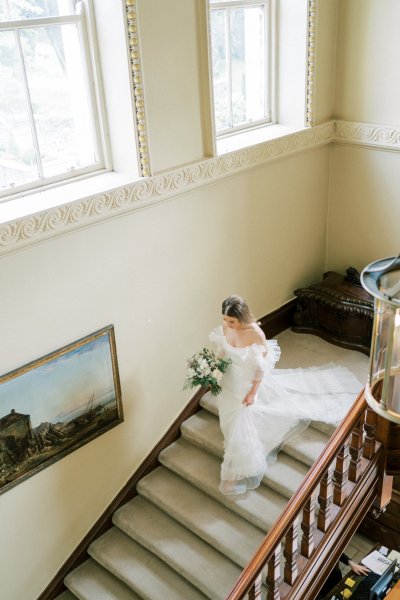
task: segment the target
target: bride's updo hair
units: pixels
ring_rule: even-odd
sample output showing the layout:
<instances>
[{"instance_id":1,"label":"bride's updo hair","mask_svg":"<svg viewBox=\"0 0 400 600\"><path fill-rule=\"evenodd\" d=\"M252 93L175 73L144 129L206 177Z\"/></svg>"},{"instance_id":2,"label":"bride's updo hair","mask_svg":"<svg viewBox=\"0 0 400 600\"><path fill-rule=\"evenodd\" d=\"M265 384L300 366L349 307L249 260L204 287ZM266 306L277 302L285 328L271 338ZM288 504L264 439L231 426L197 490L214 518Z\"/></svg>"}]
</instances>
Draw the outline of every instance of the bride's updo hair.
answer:
<instances>
[{"instance_id":1,"label":"bride's updo hair","mask_svg":"<svg viewBox=\"0 0 400 600\"><path fill-rule=\"evenodd\" d=\"M255 322L254 316L253 316L245 299L240 296L236 295L231 295L223 301L222 306L222 314L226 316L237 318L242 324L249 324Z\"/></svg>"}]
</instances>

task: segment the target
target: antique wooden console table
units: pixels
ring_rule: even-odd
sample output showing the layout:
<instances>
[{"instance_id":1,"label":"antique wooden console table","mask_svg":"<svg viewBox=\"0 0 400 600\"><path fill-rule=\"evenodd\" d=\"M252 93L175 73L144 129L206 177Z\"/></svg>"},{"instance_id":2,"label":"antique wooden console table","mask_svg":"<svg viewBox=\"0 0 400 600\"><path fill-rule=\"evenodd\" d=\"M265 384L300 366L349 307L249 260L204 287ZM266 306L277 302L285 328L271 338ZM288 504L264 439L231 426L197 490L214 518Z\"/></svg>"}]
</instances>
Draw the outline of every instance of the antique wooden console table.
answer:
<instances>
[{"instance_id":1,"label":"antique wooden console table","mask_svg":"<svg viewBox=\"0 0 400 600\"><path fill-rule=\"evenodd\" d=\"M344 276L332 271L325 273L322 280L305 288L298 289L294 292L297 297L296 309L293 318L292 331L315 334L332 343L347 348L357 350L369 355L370 351L372 326L374 313L373 298L360 286L358 272L351 267Z\"/></svg>"}]
</instances>

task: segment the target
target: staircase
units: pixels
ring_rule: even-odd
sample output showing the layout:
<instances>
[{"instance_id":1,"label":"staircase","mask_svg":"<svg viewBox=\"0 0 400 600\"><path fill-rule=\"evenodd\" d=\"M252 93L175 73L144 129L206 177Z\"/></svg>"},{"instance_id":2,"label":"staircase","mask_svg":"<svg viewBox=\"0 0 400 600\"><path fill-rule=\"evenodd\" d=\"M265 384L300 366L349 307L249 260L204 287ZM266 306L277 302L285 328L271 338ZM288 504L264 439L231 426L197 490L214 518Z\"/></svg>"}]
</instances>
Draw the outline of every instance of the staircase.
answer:
<instances>
[{"instance_id":1,"label":"staircase","mask_svg":"<svg viewBox=\"0 0 400 600\"><path fill-rule=\"evenodd\" d=\"M68 590L59 596L58 600L152 600L162 598L174 600L224 600L243 569L303 479L309 468L320 454L329 439L330 429L322 423L314 423L297 439L286 444L258 489L239 496L224 496L218 490L220 465L223 452L223 441L218 421L216 400L207 394L201 401L202 409L184 422L181 427L181 438L162 451L159 457L160 466L140 480L135 497L116 511L113 517L113 527L91 544L88 550L90 557L63 580Z\"/></svg>"}]
</instances>

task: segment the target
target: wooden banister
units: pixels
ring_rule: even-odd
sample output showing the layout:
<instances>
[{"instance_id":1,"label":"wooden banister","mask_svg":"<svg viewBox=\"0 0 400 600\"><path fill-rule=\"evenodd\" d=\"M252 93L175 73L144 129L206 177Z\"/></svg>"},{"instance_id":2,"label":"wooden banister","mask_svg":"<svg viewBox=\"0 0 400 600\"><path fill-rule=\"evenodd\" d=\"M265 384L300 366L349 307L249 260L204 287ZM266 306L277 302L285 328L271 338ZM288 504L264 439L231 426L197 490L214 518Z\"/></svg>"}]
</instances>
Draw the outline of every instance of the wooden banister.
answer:
<instances>
[{"instance_id":1,"label":"wooden banister","mask_svg":"<svg viewBox=\"0 0 400 600\"><path fill-rule=\"evenodd\" d=\"M367 416L366 437L367 448L362 459L362 428L367 407L364 393L361 392L341 424L336 430L318 459L310 469L295 495L288 502L279 519L268 533L225 600L241 600L249 594L248 598L259 598L261 593L259 584L261 571L268 565L267 583L268 587L268 599L290 598L290 586L287 593L288 584L296 586L297 572L297 558L293 542L295 525L303 510L303 543L301 544L302 566L306 565L314 550L314 532L317 526L314 512L317 496L321 503L322 510L318 525L324 524L318 530L318 544L323 538L324 534L329 528L330 515L332 470L336 460L337 479L339 491L332 512L336 517L345 505L348 509L347 494L354 492L362 471L368 469L368 459L374 459L381 446L374 437L375 431L372 426L372 415ZM366 512L376 497L378 464L383 463L380 457L372 464L370 477L365 484L369 491L363 498L362 509ZM289 564L284 566L285 582L281 587L285 590L282 595L279 589L280 581L277 566L283 558L287 558ZM348 441L351 437L351 480L348 481L347 473L349 466ZM356 524L355 517L347 516L346 532L347 538L349 524ZM286 551L281 554L281 544L286 535L289 541L286 545ZM337 560L341 550L334 549L333 560ZM361 517L358 510L357 515L358 523ZM321 486L318 497L318 486ZM257 588L253 585L257 580Z\"/></svg>"}]
</instances>

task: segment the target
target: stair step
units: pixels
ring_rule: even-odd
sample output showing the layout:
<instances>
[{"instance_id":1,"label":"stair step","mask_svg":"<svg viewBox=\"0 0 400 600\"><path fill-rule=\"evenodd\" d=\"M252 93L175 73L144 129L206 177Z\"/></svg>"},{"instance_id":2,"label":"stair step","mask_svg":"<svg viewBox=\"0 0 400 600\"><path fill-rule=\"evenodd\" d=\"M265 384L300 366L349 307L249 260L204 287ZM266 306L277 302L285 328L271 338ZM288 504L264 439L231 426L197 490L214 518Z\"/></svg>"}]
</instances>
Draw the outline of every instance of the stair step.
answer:
<instances>
[{"instance_id":1,"label":"stair step","mask_svg":"<svg viewBox=\"0 0 400 600\"><path fill-rule=\"evenodd\" d=\"M336 428L332 425L321 421L311 421L311 426L318 431L322 432L330 438L334 432Z\"/></svg>"},{"instance_id":2,"label":"stair step","mask_svg":"<svg viewBox=\"0 0 400 600\"><path fill-rule=\"evenodd\" d=\"M158 558L116 527L113 527L91 544L88 551L93 558L137 593L144 600L154 600L154 598L174 598L174 600L206 600L206 597Z\"/></svg>"},{"instance_id":3,"label":"stair step","mask_svg":"<svg viewBox=\"0 0 400 600\"><path fill-rule=\"evenodd\" d=\"M218 489L220 478L220 460L212 454L193 445L186 440L181 438L162 451L159 456L160 462L165 466L238 514L263 531L268 531L279 516L286 505L288 499L263 485L242 495L230 496L222 494Z\"/></svg>"},{"instance_id":4,"label":"stair step","mask_svg":"<svg viewBox=\"0 0 400 600\"><path fill-rule=\"evenodd\" d=\"M210 392L205 393L200 400L200 404L203 408L216 416L218 416L218 397L216 396L212 396Z\"/></svg>"},{"instance_id":5,"label":"stair step","mask_svg":"<svg viewBox=\"0 0 400 600\"><path fill-rule=\"evenodd\" d=\"M159 467L140 480L137 488L139 493L162 510L221 552L242 568L246 565L257 548L261 543L265 535L262 531L183 479L164 467Z\"/></svg>"},{"instance_id":6,"label":"stair step","mask_svg":"<svg viewBox=\"0 0 400 600\"><path fill-rule=\"evenodd\" d=\"M75 596L80 600L141 600L139 596L131 590L122 582L104 569L92 559L88 559L73 571L66 576L64 583Z\"/></svg>"},{"instance_id":7,"label":"stair step","mask_svg":"<svg viewBox=\"0 0 400 600\"><path fill-rule=\"evenodd\" d=\"M127 534L156 555L200 590L209 598L215 600L223 600L234 584L241 572L240 568L177 522L140 496L136 497L116 511L113 518L114 524Z\"/></svg>"},{"instance_id":8,"label":"stair step","mask_svg":"<svg viewBox=\"0 0 400 600\"><path fill-rule=\"evenodd\" d=\"M309 468L301 461L288 455L283 451L278 454L276 462L269 466L263 478L263 483L275 491L281 494L288 499L290 499L298 489L308 472Z\"/></svg>"},{"instance_id":9,"label":"stair step","mask_svg":"<svg viewBox=\"0 0 400 600\"><path fill-rule=\"evenodd\" d=\"M61 595L57 596L58 597L54 600L77 600L77 597L74 595L68 590L65 590Z\"/></svg>"},{"instance_id":10,"label":"stair step","mask_svg":"<svg viewBox=\"0 0 400 600\"><path fill-rule=\"evenodd\" d=\"M205 410L202 410L195 414L183 423L181 429L183 437L195 445L212 452L221 459L223 455L223 438L217 418ZM275 463L269 467L263 479L263 483L280 494L290 499L297 490L308 471L308 467L304 463L282 452L280 452Z\"/></svg>"},{"instance_id":11,"label":"stair step","mask_svg":"<svg viewBox=\"0 0 400 600\"><path fill-rule=\"evenodd\" d=\"M201 410L193 415L181 424L181 432L183 437L199 447L204 448L216 455L217 457L222 458L223 454L223 435L217 418L204 410Z\"/></svg>"},{"instance_id":12,"label":"stair step","mask_svg":"<svg viewBox=\"0 0 400 600\"><path fill-rule=\"evenodd\" d=\"M311 467L325 448L329 440L329 436L309 426L301 435L294 439L287 442L283 447L284 452L293 458Z\"/></svg>"}]
</instances>

